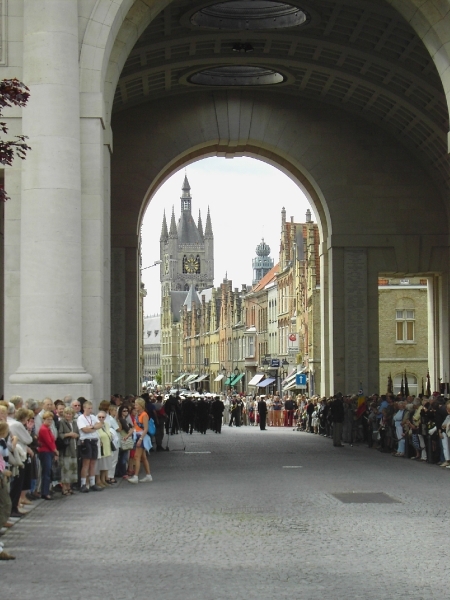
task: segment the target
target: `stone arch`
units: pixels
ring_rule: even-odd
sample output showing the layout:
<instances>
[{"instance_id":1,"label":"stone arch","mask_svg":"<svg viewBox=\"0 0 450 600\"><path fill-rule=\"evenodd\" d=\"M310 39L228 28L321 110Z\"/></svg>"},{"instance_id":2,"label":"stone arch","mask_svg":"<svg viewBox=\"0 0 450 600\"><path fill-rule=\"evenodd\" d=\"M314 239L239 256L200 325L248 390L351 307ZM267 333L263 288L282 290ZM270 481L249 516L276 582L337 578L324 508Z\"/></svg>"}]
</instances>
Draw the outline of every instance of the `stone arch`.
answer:
<instances>
[{"instance_id":1,"label":"stone arch","mask_svg":"<svg viewBox=\"0 0 450 600\"><path fill-rule=\"evenodd\" d=\"M298 102L291 97L266 93L263 97L252 92L197 93L187 104L182 96L165 99L120 112L113 122L115 133L115 150L112 160L112 232L115 240L122 238L124 247L134 246L137 265L138 232L143 211L157 189L172 172L200 157L213 155L232 156L248 155L266 160L286 172L304 188L315 208L321 227L321 271L323 275L323 319L334 319L334 329L323 333L323 353L331 352L334 347L343 357L352 345L350 338L345 342L346 323L341 298L352 297L352 290L345 288L346 270L359 269L364 285L372 285L369 303L364 310L371 312L368 353L361 361L374 380L365 381L365 389L375 389L378 384L378 320L375 316L378 299L377 281L379 272L425 273L441 271L446 268L445 248L449 219L445 203L432 181L412 156L388 135L362 120L351 118L334 108L319 108L309 101ZM329 380L341 390L357 391L354 381L351 388L347 381L358 378L334 361L335 371L330 373ZM127 356L133 358L133 347L129 346ZM328 276L334 283L329 288Z\"/></svg>"}]
</instances>

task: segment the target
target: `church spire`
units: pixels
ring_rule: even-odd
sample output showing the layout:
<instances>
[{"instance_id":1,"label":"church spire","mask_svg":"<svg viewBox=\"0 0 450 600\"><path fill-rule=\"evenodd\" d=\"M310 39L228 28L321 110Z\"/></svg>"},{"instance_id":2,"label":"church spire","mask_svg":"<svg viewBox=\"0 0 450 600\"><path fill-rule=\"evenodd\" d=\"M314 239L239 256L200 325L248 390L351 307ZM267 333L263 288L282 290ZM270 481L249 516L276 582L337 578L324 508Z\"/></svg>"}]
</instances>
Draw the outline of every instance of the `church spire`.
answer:
<instances>
[{"instance_id":1,"label":"church spire","mask_svg":"<svg viewBox=\"0 0 450 600\"><path fill-rule=\"evenodd\" d=\"M160 241L162 242L167 240L168 236L168 231L166 218L165 211L164 209L163 221L162 225Z\"/></svg>"},{"instance_id":2,"label":"church spire","mask_svg":"<svg viewBox=\"0 0 450 600\"><path fill-rule=\"evenodd\" d=\"M201 212L199 208L199 210L198 222L197 226L199 233L203 239L204 236L203 235L203 228L201 216Z\"/></svg>"},{"instance_id":3,"label":"church spire","mask_svg":"<svg viewBox=\"0 0 450 600\"><path fill-rule=\"evenodd\" d=\"M190 187L186 173L185 176L182 188L182 196L180 197L181 201L181 212L191 212L191 202L192 200L190 192Z\"/></svg>"},{"instance_id":4,"label":"church spire","mask_svg":"<svg viewBox=\"0 0 450 600\"><path fill-rule=\"evenodd\" d=\"M213 236L212 225L211 223L210 210L208 206L207 218L206 221L205 232L204 234L205 238L212 238Z\"/></svg>"},{"instance_id":5,"label":"church spire","mask_svg":"<svg viewBox=\"0 0 450 600\"><path fill-rule=\"evenodd\" d=\"M178 234L177 233L177 229L175 219L174 207L173 206L172 211L171 222L169 234L169 237L173 238L174 237L176 238Z\"/></svg>"}]
</instances>

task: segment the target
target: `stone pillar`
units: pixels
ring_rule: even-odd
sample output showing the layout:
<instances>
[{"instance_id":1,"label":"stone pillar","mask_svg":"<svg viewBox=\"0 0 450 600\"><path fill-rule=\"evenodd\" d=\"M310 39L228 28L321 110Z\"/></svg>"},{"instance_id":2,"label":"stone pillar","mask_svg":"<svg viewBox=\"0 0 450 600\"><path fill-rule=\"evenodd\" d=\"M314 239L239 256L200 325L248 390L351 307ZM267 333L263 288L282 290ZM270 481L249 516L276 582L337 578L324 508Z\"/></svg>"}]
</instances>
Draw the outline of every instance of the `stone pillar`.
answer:
<instances>
[{"instance_id":1,"label":"stone pillar","mask_svg":"<svg viewBox=\"0 0 450 600\"><path fill-rule=\"evenodd\" d=\"M439 382L439 361L435 359L439 356L439 329L438 325L439 319L438 311L439 301L438 303L439 294L438 277L433 275L427 278L428 330L428 365L430 376L431 393L436 390Z\"/></svg>"},{"instance_id":2,"label":"stone pillar","mask_svg":"<svg viewBox=\"0 0 450 600\"><path fill-rule=\"evenodd\" d=\"M48 395L54 397L66 394L92 396L91 377L82 366L82 311L80 130L77 2L66 2L62 11L60 0L24 0L23 78L30 89L30 99L27 108L23 110L23 130L29 137L29 144L32 148L23 164L21 217L20 260L20 367L10 377L9 391L39 398Z\"/></svg>"},{"instance_id":3,"label":"stone pillar","mask_svg":"<svg viewBox=\"0 0 450 600\"><path fill-rule=\"evenodd\" d=\"M320 361L320 395L324 395L328 396L332 393L331 389L330 370L330 326L329 297L329 272L328 253L326 249L325 243L322 243L322 251L320 257L320 314L321 318L320 331L321 346ZM316 389L319 382L316 379Z\"/></svg>"},{"instance_id":4,"label":"stone pillar","mask_svg":"<svg viewBox=\"0 0 450 600\"><path fill-rule=\"evenodd\" d=\"M372 260L368 248L330 248L329 253L329 272L330 276L329 287L330 327L330 368L331 392L356 393L362 388L365 395L378 391L379 384L378 375L379 370L378 295L377 285L378 275L376 260Z\"/></svg>"},{"instance_id":5,"label":"stone pillar","mask_svg":"<svg viewBox=\"0 0 450 600\"><path fill-rule=\"evenodd\" d=\"M449 296L450 298L449 287L450 283L448 273L443 273L439 278L439 362L439 376L442 380L442 382L447 383L450 381L450 352L449 345L450 341L449 334ZM437 391L440 387L436 387Z\"/></svg>"}]
</instances>

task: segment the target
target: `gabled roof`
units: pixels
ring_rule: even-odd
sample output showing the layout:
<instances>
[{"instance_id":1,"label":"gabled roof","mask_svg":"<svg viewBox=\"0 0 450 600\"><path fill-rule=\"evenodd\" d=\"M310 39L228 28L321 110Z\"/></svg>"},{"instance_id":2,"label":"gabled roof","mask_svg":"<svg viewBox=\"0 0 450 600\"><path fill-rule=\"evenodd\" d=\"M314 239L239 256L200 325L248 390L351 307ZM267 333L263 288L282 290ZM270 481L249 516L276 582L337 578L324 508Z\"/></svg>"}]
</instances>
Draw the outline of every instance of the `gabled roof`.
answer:
<instances>
[{"instance_id":1,"label":"gabled roof","mask_svg":"<svg viewBox=\"0 0 450 600\"><path fill-rule=\"evenodd\" d=\"M157 316L144 317L144 345L151 345L160 344L161 340L160 334L161 334L161 315L155 315Z\"/></svg>"},{"instance_id":2,"label":"gabled roof","mask_svg":"<svg viewBox=\"0 0 450 600\"><path fill-rule=\"evenodd\" d=\"M279 263L278 263L253 287L251 291L253 292L257 292L263 290L267 284L268 284L273 280L274 280L279 270Z\"/></svg>"},{"instance_id":3,"label":"gabled roof","mask_svg":"<svg viewBox=\"0 0 450 600\"><path fill-rule=\"evenodd\" d=\"M189 292L183 291L171 291L170 293L171 305L172 319L174 323L180 322L180 312L183 306L188 293Z\"/></svg>"},{"instance_id":4,"label":"gabled roof","mask_svg":"<svg viewBox=\"0 0 450 600\"><path fill-rule=\"evenodd\" d=\"M192 308L196 306L201 306L201 301L195 288L193 284L191 284L189 291L184 302L184 306L186 306L188 311L192 311Z\"/></svg>"}]
</instances>

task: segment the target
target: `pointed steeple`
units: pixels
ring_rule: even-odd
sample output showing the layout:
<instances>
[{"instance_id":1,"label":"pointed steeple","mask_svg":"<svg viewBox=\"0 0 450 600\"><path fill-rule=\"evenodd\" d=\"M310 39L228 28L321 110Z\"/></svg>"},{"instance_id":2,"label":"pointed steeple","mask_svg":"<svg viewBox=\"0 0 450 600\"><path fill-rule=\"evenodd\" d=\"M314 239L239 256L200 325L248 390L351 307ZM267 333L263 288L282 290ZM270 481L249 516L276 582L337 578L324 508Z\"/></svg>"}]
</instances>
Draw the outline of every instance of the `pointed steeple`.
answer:
<instances>
[{"instance_id":1,"label":"pointed steeple","mask_svg":"<svg viewBox=\"0 0 450 600\"><path fill-rule=\"evenodd\" d=\"M185 176L182 188L182 196L180 197L181 201L181 212L191 212L191 202L192 200L190 192L190 187L186 173Z\"/></svg>"},{"instance_id":2,"label":"pointed steeple","mask_svg":"<svg viewBox=\"0 0 450 600\"><path fill-rule=\"evenodd\" d=\"M178 234L177 233L177 229L175 219L174 207L173 206L172 211L171 222L169 234L169 237L174 238L176 238Z\"/></svg>"},{"instance_id":3,"label":"pointed steeple","mask_svg":"<svg viewBox=\"0 0 450 600\"><path fill-rule=\"evenodd\" d=\"M201 217L201 212L199 208L199 212L197 228L202 238L203 238L203 227Z\"/></svg>"},{"instance_id":4,"label":"pointed steeple","mask_svg":"<svg viewBox=\"0 0 450 600\"><path fill-rule=\"evenodd\" d=\"M208 209L206 223L204 237L207 238L212 238L213 236L212 226L211 222L210 211L209 206Z\"/></svg>"},{"instance_id":5,"label":"pointed steeple","mask_svg":"<svg viewBox=\"0 0 450 600\"><path fill-rule=\"evenodd\" d=\"M201 302L197 292L195 288L194 284L191 284L189 291L184 303L184 306L186 306L188 312L191 312L193 307L195 308L197 306L201 306Z\"/></svg>"},{"instance_id":6,"label":"pointed steeple","mask_svg":"<svg viewBox=\"0 0 450 600\"><path fill-rule=\"evenodd\" d=\"M160 241L162 242L167 240L168 238L168 232L167 223L166 219L165 210L164 211L163 220L161 232Z\"/></svg>"}]
</instances>

